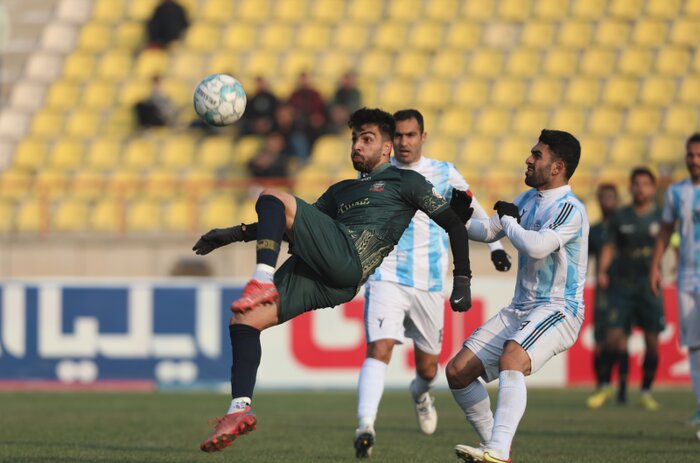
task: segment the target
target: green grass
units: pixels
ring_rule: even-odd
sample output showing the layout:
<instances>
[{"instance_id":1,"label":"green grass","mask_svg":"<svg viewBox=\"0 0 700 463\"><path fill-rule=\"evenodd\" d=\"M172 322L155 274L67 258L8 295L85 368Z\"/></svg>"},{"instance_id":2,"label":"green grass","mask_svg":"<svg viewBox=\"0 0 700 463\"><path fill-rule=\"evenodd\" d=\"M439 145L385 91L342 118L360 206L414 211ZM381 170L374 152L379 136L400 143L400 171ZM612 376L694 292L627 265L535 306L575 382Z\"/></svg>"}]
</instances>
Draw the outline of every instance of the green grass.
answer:
<instances>
[{"instance_id":1,"label":"green grass","mask_svg":"<svg viewBox=\"0 0 700 463\"><path fill-rule=\"evenodd\" d=\"M259 392L256 396L255 409L259 421L257 430L235 442L234 446L219 454L204 454L198 450L198 444L208 433L207 419L224 413L228 400L225 395L194 393L113 394L109 393L0 393L0 462L24 462L169 462L355 462L352 440L354 435L356 398L352 392L296 393ZM610 404L598 411L585 410L584 403L588 390L535 390L529 392L527 410L513 444L513 462L518 463L553 462L700 462L700 444L695 437L695 430L682 424L693 412L693 396L688 390L660 390L655 395L663 407L657 412L647 412L633 405L622 407ZM384 395L376 428L378 434L372 460L379 462L457 462L452 449L456 443L476 444L476 438L448 391L436 393L440 423L435 436L423 436L418 432L407 392L388 392Z\"/></svg>"}]
</instances>

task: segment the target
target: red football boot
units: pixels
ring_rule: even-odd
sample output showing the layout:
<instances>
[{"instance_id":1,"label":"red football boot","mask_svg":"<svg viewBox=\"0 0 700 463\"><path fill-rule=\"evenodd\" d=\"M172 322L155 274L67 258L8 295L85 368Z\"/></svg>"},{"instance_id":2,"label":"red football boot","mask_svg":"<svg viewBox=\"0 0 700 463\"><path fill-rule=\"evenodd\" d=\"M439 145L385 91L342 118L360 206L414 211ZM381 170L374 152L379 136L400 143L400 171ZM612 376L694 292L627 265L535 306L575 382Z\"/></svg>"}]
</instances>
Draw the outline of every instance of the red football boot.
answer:
<instances>
[{"instance_id":1,"label":"red football boot","mask_svg":"<svg viewBox=\"0 0 700 463\"><path fill-rule=\"evenodd\" d=\"M242 313L252 309L260 304L271 303L275 303L279 301L279 294L276 287L273 283L263 283L252 278L245 287L241 296L237 300L232 303L231 308L232 312Z\"/></svg>"},{"instance_id":2,"label":"red football boot","mask_svg":"<svg viewBox=\"0 0 700 463\"><path fill-rule=\"evenodd\" d=\"M242 410L216 419L216 424L215 429L211 436L205 440L200 445L200 450L207 452L215 452L223 450L232 444L233 440L240 436L247 434L256 429L256 418L249 405Z\"/></svg>"}]
</instances>

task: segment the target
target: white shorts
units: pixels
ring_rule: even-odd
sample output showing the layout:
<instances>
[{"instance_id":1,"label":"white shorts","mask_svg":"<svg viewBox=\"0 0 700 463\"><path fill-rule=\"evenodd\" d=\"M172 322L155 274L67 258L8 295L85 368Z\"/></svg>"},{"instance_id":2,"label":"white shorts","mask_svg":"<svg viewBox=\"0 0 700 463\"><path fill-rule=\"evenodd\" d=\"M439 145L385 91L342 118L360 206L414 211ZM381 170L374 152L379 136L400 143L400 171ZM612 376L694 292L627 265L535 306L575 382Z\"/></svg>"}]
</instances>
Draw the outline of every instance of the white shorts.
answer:
<instances>
[{"instance_id":1,"label":"white shorts","mask_svg":"<svg viewBox=\"0 0 700 463\"><path fill-rule=\"evenodd\" d=\"M485 368L484 381L489 382L497 378L499 374L499 360L506 342L510 340L516 341L529 355L531 362L531 373L536 372L552 357L566 350L576 342L583 321L566 313L561 306L546 305L527 311L514 310L510 305L500 311L476 330L472 334L464 343L464 347L472 351L481 361Z\"/></svg>"},{"instance_id":2,"label":"white shorts","mask_svg":"<svg viewBox=\"0 0 700 463\"><path fill-rule=\"evenodd\" d=\"M700 347L700 293L696 292L692 292L678 291L678 304L680 332L680 341L681 345L693 348Z\"/></svg>"},{"instance_id":3,"label":"white shorts","mask_svg":"<svg viewBox=\"0 0 700 463\"><path fill-rule=\"evenodd\" d=\"M394 339L400 344L404 342L404 337L411 338L417 348L426 353L434 355L439 355L441 351L444 317L444 294L440 292L430 292L388 281L368 281L365 286L365 326L367 342L371 342L383 339Z\"/></svg>"}]
</instances>

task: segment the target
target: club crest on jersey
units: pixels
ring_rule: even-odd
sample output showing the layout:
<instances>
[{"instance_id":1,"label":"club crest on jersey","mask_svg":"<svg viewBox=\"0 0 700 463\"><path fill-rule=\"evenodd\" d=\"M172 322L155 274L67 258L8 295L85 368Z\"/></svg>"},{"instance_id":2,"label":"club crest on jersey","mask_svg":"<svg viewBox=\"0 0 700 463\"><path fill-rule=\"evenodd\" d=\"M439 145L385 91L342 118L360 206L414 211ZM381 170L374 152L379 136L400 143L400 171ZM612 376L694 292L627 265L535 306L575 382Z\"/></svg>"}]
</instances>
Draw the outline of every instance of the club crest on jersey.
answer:
<instances>
[{"instance_id":1,"label":"club crest on jersey","mask_svg":"<svg viewBox=\"0 0 700 463\"><path fill-rule=\"evenodd\" d=\"M371 186L369 190L375 192L380 192L384 191L385 186L385 182L383 181L380 181L376 182Z\"/></svg>"},{"instance_id":2,"label":"club crest on jersey","mask_svg":"<svg viewBox=\"0 0 700 463\"><path fill-rule=\"evenodd\" d=\"M444 199L442 195L437 191L435 187L433 187L431 192L433 196L439 199Z\"/></svg>"}]
</instances>

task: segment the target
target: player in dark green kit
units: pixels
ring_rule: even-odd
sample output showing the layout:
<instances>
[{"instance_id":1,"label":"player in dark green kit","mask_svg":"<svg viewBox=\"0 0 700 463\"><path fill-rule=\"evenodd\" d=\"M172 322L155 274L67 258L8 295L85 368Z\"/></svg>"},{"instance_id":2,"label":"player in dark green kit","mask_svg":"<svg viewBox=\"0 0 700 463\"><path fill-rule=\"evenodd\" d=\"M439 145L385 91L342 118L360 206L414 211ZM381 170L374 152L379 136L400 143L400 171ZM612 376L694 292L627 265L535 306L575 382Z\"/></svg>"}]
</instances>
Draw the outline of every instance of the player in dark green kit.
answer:
<instances>
[{"instance_id":1,"label":"player in dark green kit","mask_svg":"<svg viewBox=\"0 0 700 463\"><path fill-rule=\"evenodd\" d=\"M609 301L604 350L602 356L602 370L609 383L611 369L627 349L627 339L633 326L639 326L644 330L645 348L640 403L645 409L656 410L659 405L649 393L658 364L658 335L664 328L664 315L661 297L652 293L648 283L653 248L661 223L661 209L655 205L656 181L654 174L645 167L633 168L630 178L633 203L616 211L609 224L607 237L598 265L598 287L608 288ZM599 407L612 395L611 388L604 388L589 399L589 406L597 394ZM618 257L614 272L608 272L614 256Z\"/></svg>"},{"instance_id":2,"label":"player in dark green kit","mask_svg":"<svg viewBox=\"0 0 700 463\"><path fill-rule=\"evenodd\" d=\"M232 348L231 386L233 399L226 415L219 420L212 435L199 446L206 452L223 450L237 437L254 429L257 422L250 405L261 355L260 331L291 319L308 310L334 306L351 300L363 284L397 243L417 210L422 211L448 232L453 255L454 269L453 290L449 300L454 311L467 311L471 305L469 256L465 223L469 216L461 209L458 215L423 176L414 171L398 169L389 164L395 127L392 115L378 109L363 108L352 114L348 125L352 130L351 158L354 168L364 175L359 179L345 180L332 186L312 205L287 193L268 189L262 192L256 204L259 223L213 230L202 236L193 248L200 256L231 242L256 240L256 270L240 298L232 303L233 316L229 326ZM288 239L292 256L274 271L283 235Z\"/></svg>"}]
</instances>

